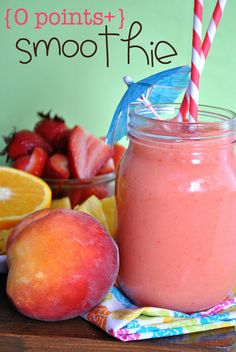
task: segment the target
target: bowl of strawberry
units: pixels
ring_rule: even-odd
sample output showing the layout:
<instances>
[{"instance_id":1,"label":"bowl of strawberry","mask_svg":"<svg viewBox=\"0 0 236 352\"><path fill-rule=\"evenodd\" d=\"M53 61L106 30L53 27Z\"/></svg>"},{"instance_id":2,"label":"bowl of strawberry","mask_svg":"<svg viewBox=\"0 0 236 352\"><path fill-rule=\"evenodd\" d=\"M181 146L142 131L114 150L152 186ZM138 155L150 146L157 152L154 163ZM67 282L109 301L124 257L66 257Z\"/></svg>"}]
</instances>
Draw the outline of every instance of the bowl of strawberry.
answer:
<instances>
[{"instance_id":1,"label":"bowl of strawberry","mask_svg":"<svg viewBox=\"0 0 236 352\"><path fill-rule=\"evenodd\" d=\"M98 138L93 135L78 125L71 128L68 127L63 119L57 116L51 117L50 112L46 114L42 113L38 113L40 119L36 124L33 130L25 130L15 131L9 136L4 138L6 146L2 154L7 154L7 159L12 167L28 172L45 180L51 188L52 192L53 198L69 197L73 207L83 202L92 195L95 195L101 199L114 194L114 189L115 173L120 160L126 149L121 145L116 143L113 147L106 144L103 138Z\"/></svg>"}]
</instances>

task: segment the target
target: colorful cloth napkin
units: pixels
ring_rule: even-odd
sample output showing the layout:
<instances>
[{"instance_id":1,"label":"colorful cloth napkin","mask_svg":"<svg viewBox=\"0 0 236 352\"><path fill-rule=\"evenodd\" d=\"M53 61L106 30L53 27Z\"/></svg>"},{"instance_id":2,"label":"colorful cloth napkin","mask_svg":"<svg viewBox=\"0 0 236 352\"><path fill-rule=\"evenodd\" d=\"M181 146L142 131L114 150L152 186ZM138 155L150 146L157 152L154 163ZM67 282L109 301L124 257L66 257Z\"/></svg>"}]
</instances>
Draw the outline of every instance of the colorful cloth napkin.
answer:
<instances>
[{"instance_id":1,"label":"colorful cloth napkin","mask_svg":"<svg viewBox=\"0 0 236 352\"><path fill-rule=\"evenodd\" d=\"M236 297L232 295L209 310L192 314L187 314L166 309L150 307L138 307L131 303L129 299L116 287L112 287L101 303L81 317L96 325L118 339L124 341L138 340L178 335L214 329L236 325Z\"/></svg>"}]
</instances>

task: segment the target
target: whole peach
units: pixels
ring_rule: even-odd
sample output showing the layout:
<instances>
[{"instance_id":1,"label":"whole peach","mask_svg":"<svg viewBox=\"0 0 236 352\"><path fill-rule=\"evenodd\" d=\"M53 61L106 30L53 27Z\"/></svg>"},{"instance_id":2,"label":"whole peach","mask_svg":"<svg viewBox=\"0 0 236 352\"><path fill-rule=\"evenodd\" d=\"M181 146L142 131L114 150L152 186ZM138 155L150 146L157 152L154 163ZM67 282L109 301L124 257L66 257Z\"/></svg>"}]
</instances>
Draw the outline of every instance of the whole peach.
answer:
<instances>
[{"instance_id":1,"label":"whole peach","mask_svg":"<svg viewBox=\"0 0 236 352\"><path fill-rule=\"evenodd\" d=\"M114 283L117 276L119 263L118 250L116 245L103 227L92 217L82 212L64 209L49 209L40 211L28 216L18 224L10 236L8 242L7 258L9 269L7 284L7 294L18 311L27 316L41 320L52 321L69 319L77 316L87 311L99 303Z\"/></svg>"}]
</instances>

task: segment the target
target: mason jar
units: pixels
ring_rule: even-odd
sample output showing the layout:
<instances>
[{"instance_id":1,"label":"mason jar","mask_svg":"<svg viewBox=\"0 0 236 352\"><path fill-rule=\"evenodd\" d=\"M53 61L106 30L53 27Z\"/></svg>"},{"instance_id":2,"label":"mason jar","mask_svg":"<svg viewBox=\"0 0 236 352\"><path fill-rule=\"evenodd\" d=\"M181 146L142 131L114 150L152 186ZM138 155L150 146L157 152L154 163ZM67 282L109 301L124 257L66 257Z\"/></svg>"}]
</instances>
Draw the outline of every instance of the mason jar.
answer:
<instances>
[{"instance_id":1,"label":"mason jar","mask_svg":"<svg viewBox=\"0 0 236 352\"><path fill-rule=\"evenodd\" d=\"M116 180L116 197L118 209L118 223L117 240L120 252L120 269L118 279L119 286L137 305L161 307L190 313L207 309L215 305L228 296L236 282L236 161L235 149L236 131L236 116L234 112L224 109L208 106L199 106L198 123L178 123L174 117L178 114L179 104L161 104L154 107L162 120L153 119L150 111L145 108L138 108L130 113L128 128L129 146L120 164Z\"/></svg>"}]
</instances>

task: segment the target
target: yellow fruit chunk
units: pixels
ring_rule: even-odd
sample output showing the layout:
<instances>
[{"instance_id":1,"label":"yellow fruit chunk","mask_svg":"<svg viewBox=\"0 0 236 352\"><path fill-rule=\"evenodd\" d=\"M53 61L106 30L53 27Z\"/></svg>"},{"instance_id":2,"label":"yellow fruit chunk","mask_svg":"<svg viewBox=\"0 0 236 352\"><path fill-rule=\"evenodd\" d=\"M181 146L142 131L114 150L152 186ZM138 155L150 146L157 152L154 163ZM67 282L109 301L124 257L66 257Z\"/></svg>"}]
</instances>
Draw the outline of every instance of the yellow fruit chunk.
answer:
<instances>
[{"instance_id":1,"label":"yellow fruit chunk","mask_svg":"<svg viewBox=\"0 0 236 352\"><path fill-rule=\"evenodd\" d=\"M50 207L51 201L51 191L48 185L41 179L26 172L9 167L0 167L0 229L7 229L14 226L16 224L24 217L29 214L38 210Z\"/></svg>"},{"instance_id":2,"label":"yellow fruit chunk","mask_svg":"<svg viewBox=\"0 0 236 352\"><path fill-rule=\"evenodd\" d=\"M13 229L3 229L5 230L0 230L0 255L5 254L6 252L6 246L7 240L12 230Z\"/></svg>"},{"instance_id":3,"label":"yellow fruit chunk","mask_svg":"<svg viewBox=\"0 0 236 352\"><path fill-rule=\"evenodd\" d=\"M111 236L111 237L115 238L116 222L116 207L115 198L114 196L105 198L102 200L98 199L97 197L93 195L80 205L77 206L73 209L82 211L94 217L104 226Z\"/></svg>"},{"instance_id":4,"label":"yellow fruit chunk","mask_svg":"<svg viewBox=\"0 0 236 352\"><path fill-rule=\"evenodd\" d=\"M102 206L107 222L110 235L114 238L115 238L117 222L117 210L116 205L115 196L110 196L112 197L107 197L101 200Z\"/></svg>"},{"instance_id":5,"label":"yellow fruit chunk","mask_svg":"<svg viewBox=\"0 0 236 352\"><path fill-rule=\"evenodd\" d=\"M107 231L109 231L107 222L103 209L100 199L99 199L95 196L93 195L90 197L80 205L77 206L73 209L82 211L94 217L105 227Z\"/></svg>"},{"instance_id":6,"label":"yellow fruit chunk","mask_svg":"<svg viewBox=\"0 0 236 352\"><path fill-rule=\"evenodd\" d=\"M63 197L65 198L61 198L52 200L51 207L51 208L55 209L56 208L60 208L71 209L71 205L69 197Z\"/></svg>"}]
</instances>

